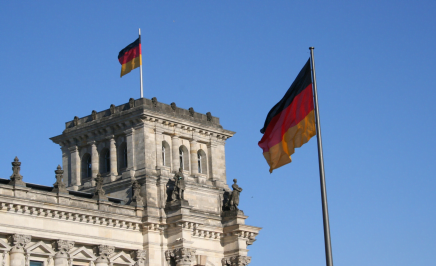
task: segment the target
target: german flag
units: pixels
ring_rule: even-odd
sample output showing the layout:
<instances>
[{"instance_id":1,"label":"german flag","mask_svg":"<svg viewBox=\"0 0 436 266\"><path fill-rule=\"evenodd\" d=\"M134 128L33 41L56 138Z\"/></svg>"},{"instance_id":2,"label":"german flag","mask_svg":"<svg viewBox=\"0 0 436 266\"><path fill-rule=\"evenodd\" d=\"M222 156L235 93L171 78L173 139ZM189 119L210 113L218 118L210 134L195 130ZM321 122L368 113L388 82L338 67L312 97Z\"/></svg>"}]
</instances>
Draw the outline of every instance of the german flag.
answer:
<instances>
[{"instance_id":1,"label":"german flag","mask_svg":"<svg viewBox=\"0 0 436 266\"><path fill-rule=\"evenodd\" d=\"M118 59L121 65L122 65L120 78L121 76L128 74L132 70L142 65L142 56L141 43L141 39L140 37L132 43L127 46L119 52Z\"/></svg>"},{"instance_id":2,"label":"german flag","mask_svg":"<svg viewBox=\"0 0 436 266\"><path fill-rule=\"evenodd\" d=\"M263 154L270 167L270 174L273 170L291 162L291 156L294 152L295 148L298 148L309 141L316 133L312 87L310 65L310 58L300 72L284 96L270 111L267 116L264 126L261 131L264 135L258 144L263 150Z\"/></svg>"}]
</instances>

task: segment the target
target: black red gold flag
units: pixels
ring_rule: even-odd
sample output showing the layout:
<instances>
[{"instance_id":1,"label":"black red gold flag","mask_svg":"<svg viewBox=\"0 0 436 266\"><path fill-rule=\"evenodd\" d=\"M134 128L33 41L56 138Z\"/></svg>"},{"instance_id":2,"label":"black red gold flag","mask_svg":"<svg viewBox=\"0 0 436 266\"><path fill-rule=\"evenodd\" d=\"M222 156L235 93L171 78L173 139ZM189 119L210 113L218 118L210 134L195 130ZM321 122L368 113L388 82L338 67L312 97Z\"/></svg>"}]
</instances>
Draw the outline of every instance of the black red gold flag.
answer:
<instances>
[{"instance_id":1,"label":"black red gold flag","mask_svg":"<svg viewBox=\"0 0 436 266\"><path fill-rule=\"evenodd\" d=\"M132 70L142 65L142 58L141 41L140 37L137 39L132 43L127 46L119 52L118 59L121 65L122 65L120 78L121 76L128 74Z\"/></svg>"},{"instance_id":2,"label":"black red gold flag","mask_svg":"<svg viewBox=\"0 0 436 266\"><path fill-rule=\"evenodd\" d=\"M292 161L291 156L294 152L295 148L297 148L308 142L310 138L316 135L316 131L314 111L313 96L311 77L310 60L308 60L284 96L270 111L267 116L264 126L260 131L264 134L258 145L263 149L263 154L270 167L270 174L274 170Z\"/></svg>"}]
</instances>

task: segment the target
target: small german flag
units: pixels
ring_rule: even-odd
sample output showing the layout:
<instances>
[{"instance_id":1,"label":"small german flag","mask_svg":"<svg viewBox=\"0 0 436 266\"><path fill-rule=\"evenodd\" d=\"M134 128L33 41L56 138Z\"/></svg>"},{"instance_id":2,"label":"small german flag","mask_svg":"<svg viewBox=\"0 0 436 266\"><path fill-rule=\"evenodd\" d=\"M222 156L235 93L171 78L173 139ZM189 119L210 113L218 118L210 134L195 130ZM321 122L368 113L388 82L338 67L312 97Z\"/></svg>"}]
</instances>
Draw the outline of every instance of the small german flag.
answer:
<instances>
[{"instance_id":1,"label":"small german flag","mask_svg":"<svg viewBox=\"0 0 436 266\"><path fill-rule=\"evenodd\" d=\"M270 174L274 170L292 161L291 156L294 152L295 148L297 148L308 142L311 137L315 136L316 132L314 110L310 65L310 58L300 72L284 96L270 111L267 116L264 126L261 131L264 135L258 144L263 150L263 154L270 167Z\"/></svg>"},{"instance_id":2,"label":"small german flag","mask_svg":"<svg viewBox=\"0 0 436 266\"><path fill-rule=\"evenodd\" d=\"M141 37L137 39L132 43L127 46L119 52L118 59L121 65L122 65L120 78L121 76L128 74L132 70L142 65L142 58L141 41Z\"/></svg>"}]
</instances>

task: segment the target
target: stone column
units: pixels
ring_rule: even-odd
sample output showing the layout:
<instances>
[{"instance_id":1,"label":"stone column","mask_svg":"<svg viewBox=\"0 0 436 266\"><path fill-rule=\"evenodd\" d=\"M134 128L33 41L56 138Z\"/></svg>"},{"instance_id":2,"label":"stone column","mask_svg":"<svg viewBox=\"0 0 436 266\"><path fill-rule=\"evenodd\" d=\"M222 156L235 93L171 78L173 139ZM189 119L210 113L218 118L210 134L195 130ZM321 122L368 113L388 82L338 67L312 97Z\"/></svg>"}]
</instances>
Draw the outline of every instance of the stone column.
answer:
<instances>
[{"instance_id":1,"label":"stone column","mask_svg":"<svg viewBox=\"0 0 436 266\"><path fill-rule=\"evenodd\" d=\"M251 261L251 257L238 255L236 256L229 257L227 258L223 258L221 262L222 262L222 266L244 266L248 265Z\"/></svg>"},{"instance_id":2,"label":"stone column","mask_svg":"<svg viewBox=\"0 0 436 266\"><path fill-rule=\"evenodd\" d=\"M94 180L99 172L99 155L97 149L97 145L95 141L94 140L91 144L91 160L92 178L92 183L94 187Z\"/></svg>"},{"instance_id":3,"label":"stone column","mask_svg":"<svg viewBox=\"0 0 436 266\"><path fill-rule=\"evenodd\" d=\"M146 250L137 250L132 253L132 256L136 262L135 262L134 266L145 266L146 262L146 254L147 256Z\"/></svg>"},{"instance_id":4,"label":"stone column","mask_svg":"<svg viewBox=\"0 0 436 266\"><path fill-rule=\"evenodd\" d=\"M26 235L16 234L11 237L13 247L12 248L10 252L10 266L25 266L26 260L24 253L24 248L26 244L30 243L31 237L32 236Z\"/></svg>"},{"instance_id":5,"label":"stone column","mask_svg":"<svg viewBox=\"0 0 436 266\"><path fill-rule=\"evenodd\" d=\"M135 133L133 128L131 128L124 131L126 137L127 153L127 164L126 171L122 173L123 178L130 178L134 177L136 168L135 157L134 153L135 155L134 135Z\"/></svg>"},{"instance_id":6,"label":"stone column","mask_svg":"<svg viewBox=\"0 0 436 266\"><path fill-rule=\"evenodd\" d=\"M190 151L191 171L191 175L194 176L198 174L198 154L197 156L198 148L197 141L193 139L193 140L190 141Z\"/></svg>"},{"instance_id":7,"label":"stone column","mask_svg":"<svg viewBox=\"0 0 436 266\"><path fill-rule=\"evenodd\" d=\"M82 185L81 184L80 171L80 160L78 148L77 146L72 146L74 147L70 147L69 149L71 156L71 186L72 184L74 190L78 190L78 186Z\"/></svg>"},{"instance_id":8,"label":"stone column","mask_svg":"<svg viewBox=\"0 0 436 266\"><path fill-rule=\"evenodd\" d=\"M62 166L64 171L64 175L66 183L67 186L71 186L72 181L71 181L70 162L70 153L68 147L64 146L61 147L62 155Z\"/></svg>"},{"instance_id":9,"label":"stone column","mask_svg":"<svg viewBox=\"0 0 436 266\"><path fill-rule=\"evenodd\" d=\"M74 247L74 242L65 240L58 240L56 243L56 250L59 251L55 254L54 259L54 266L69 266L68 261L68 254L69 250Z\"/></svg>"},{"instance_id":10,"label":"stone column","mask_svg":"<svg viewBox=\"0 0 436 266\"><path fill-rule=\"evenodd\" d=\"M109 255L110 255L114 252L114 248L113 246L101 245L98 247L99 255L99 256L95 262L95 266L108 266L109 262Z\"/></svg>"},{"instance_id":11,"label":"stone column","mask_svg":"<svg viewBox=\"0 0 436 266\"><path fill-rule=\"evenodd\" d=\"M111 181L115 181L117 176L118 176L117 167L117 150L116 148L114 136L111 136L110 139L110 159Z\"/></svg>"},{"instance_id":12,"label":"stone column","mask_svg":"<svg viewBox=\"0 0 436 266\"><path fill-rule=\"evenodd\" d=\"M158 128L156 128L155 131L156 153L156 165L159 169L162 165L163 167L162 152L162 147L163 137L162 130ZM167 160L170 158L166 158Z\"/></svg>"},{"instance_id":13,"label":"stone column","mask_svg":"<svg viewBox=\"0 0 436 266\"><path fill-rule=\"evenodd\" d=\"M175 135L173 135L172 138L172 171L178 171L180 167L179 151L180 143L179 137Z\"/></svg>"}]
</instances>

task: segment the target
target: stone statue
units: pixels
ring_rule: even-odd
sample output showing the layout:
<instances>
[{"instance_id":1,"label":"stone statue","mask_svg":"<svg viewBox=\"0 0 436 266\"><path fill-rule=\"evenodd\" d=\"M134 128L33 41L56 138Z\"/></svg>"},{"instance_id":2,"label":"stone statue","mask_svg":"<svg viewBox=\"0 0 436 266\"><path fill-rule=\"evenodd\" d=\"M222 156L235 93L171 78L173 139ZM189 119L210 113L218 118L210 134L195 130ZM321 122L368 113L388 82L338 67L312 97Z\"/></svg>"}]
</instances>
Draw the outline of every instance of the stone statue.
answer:
<instances>
[{"instance_id":1,"label":"stone statue","mask_svg":"<svg viewBox=\"0 0 436 266\"><path fill-rule=\"evenodd\" d=\"M185 181L182 168L179 168L179 171L175 173L174 178L175 183L173 192L172 196L172 200L178 200L176 199L184 200Z\"/></svg>"},{"instance_id":2,"label":"stone statue","mask_svg":"<svg viewBox=\"0 0 436 266\"><path fill-rule=\"evenodd\" d=\"M234 184L232 186L233 190L229 198L229 200L227 204L231 211L232 210L240 210L238 209L239 201L239 195L241 191L242 193L242 188L240 188L237 184L237 179L233 179Z\"/></svg>"}]
</instances>

